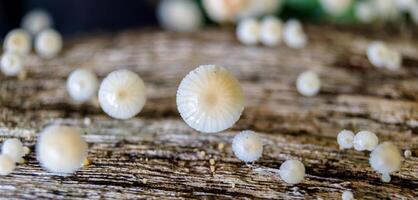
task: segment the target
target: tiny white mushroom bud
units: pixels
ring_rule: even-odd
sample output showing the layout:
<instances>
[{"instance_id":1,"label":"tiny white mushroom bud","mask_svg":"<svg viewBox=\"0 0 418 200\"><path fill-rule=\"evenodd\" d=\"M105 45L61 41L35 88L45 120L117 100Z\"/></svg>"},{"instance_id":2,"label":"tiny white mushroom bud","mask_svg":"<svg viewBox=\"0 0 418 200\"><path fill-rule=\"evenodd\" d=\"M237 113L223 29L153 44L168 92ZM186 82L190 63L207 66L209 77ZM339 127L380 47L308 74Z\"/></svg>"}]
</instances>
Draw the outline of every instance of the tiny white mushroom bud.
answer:
<instances>
[{"instance_id":1,"label":"tiny white mushroom bud","mask_svg":"<svg viewBox=\"0 0 418 200\"><path fill-rule=\"evenodd\" d=\"M263 148L263 144L259 135L254 132L254 131L247 130L241 132L234 137L232 144L232 149L234 153L238 158L239 159L245 162L252 162L257 160L262 156Z\"/></svg>"},{"instance_id":2,"label":"tiny white mushroom bud","mask_svg":"<svg viewBox=\"0 0 418 200\"><path fill-rule=\"evenodd\" d=\"M260 35L260 40L264 45L269 46L276 46L281 43L282 31L282 21L276 17L274 16L269 16L264 18L261 22Z\"/></svg>"},{"instance_id":3,"label":"tiny white mushroom bud","mask_svg":"<svg viewBox=\"0 0 418 200\"><path fill-rule=\"evenodd\" d=\"M257 44L259 39L260 27L259 23L256 19L252 18L248 18L239 22L239 23L236 30L236 34L240 42L246 45L255 45Z\"/></svg>"},{"instance_id":4,"label":"tiny white mushroom bud","mask_svg":"<svg viewBox=\"0 0 418 200\"><path fill-rule=\"evenodd\" d=\"M302 26L302 25L299 21L295 19L292 19L287 21L284 25L283 30L283 39L287 46L298 49L303 47L306 46L307 42L307 37L304 32Z\"/></svg>"},{"instance_id":5,"label":"tiny white mushroom bud","mask_svg":"<svg viewBox=\"0 0 418 200\"><path fill-rule=\"evenodd\" d=\"M406 158L410 158L412 156L412 152L409 150L405 150L404 153L404 157Z\"/></svg>"},{"instance_id":6,"label":"tiny white mushroom bud","mask_svg":"<svg viewBox=\"0 0 418 200\"><path fill-rule=\"evenodd\" d=\"M353 147L353 143L354 137L355 136L353 132L348 130L344 130L339 133L338 132L337 140L339 145L341 149L351 148Z\"/></svg>"},{"instance_id":7,"label":"tiny white mushroom bud","mask_svg":"<svg viewBox=\"0 0 418 200\"><path fill-rule=\"evenodd\" d=\"M354 200L354 196L352 192L347 190L343 192L342 195L342 200Z\"/></svg>"},{"instance_id":8,"label":"tiny white mushroom bud","mask_svg":"<svg viewBox=\"0 0 418 200\"><path fill-rule=\"evenodd\" d=\"M44 30L38 34L35 40L35 49L38 55L42 57L47 59L55 57L61 50L62 48L63 43L61 34L56 31L57 30L50 29L46 29Z\"/></svg>"},{"instance_id":9,"label":"tiny white mushroom bud","mask_svg":"<svg viewBox=\"0 0 418 200\"><path fill-rule=\"evenodd\" d=\"M2 154L4 155L8 155L13 161L17 163L22 162L23 158L26 154L25 150L23 145L19 139L14 138L12 139L8 139L5 141L4 142L2 146Z\"/></svg>"},{"instance_id":10,"label":"tiny white mushroom bud","mask_svg":"<svg viewBox=\"0 0 418 200\"><path fill-rule=\"evenodd\" d=\"M302 162L298 160L286 160L280 167L279 174L282 180L289 184L297 184L303 181L305 174L305 168Z\"/></svg>"},{"instance_id":11,"label":"tiny white mushroom bud","mask_svg":"<svg viewBox=\"0 0 418 200\"><path fill-rule=\"evenodd\" d=\"M99 90L99 102L101 107L105 113L114 118L119 119L129 119L133 117L139 113L142 109L146 101L146 89L143 80L135 73L129 70L123 69L114 71L108 74L101 84Z\"/></svg>"},{"instance_id":12,"label":"tiny white mushroom bud","mask_svg":"<svg viewBox=\"0 0 418 200\"><path fill-rule=\"evenodd\" d=\"M43 130L40 134L38 138L36 149L37 158L41 165L41 166L49 171L57 173L72 173L81 167L83 163L86 158L88 149L86 142L77 129L72 127L56 125L52 125Z\"/></svg>"},{"instance_id":13,"label":"tiny white mushroom bud","mask_svg":"<svg viewBox=\"0 0 418 200\"><path fill-rule=\"evenodd\" d=\"M87 69L76 69L70 74L67 80L67 90L71 98L75 100L76 101L82 102L86 101L90 99L96 94L98 87L98 80L96 76L91 70Z\"/></svg>"},{"instance_id":14,"label":"tiny white mushroom bud","mask_svg":"<svg viewBox=\"0 0 418 200\"><path fill-rule=\"evenodd\" d=\"M382 179L384 180L388 180L387 176L391 173L399 170L403 159L401 155L400 151L393 143L389 142L384 142L380 144L371 152L369 162L372 168L379 173L382 174ZM383 175L385 176L387 177L383 177ZM389 180L390 182L390 177Z\"/></svg>"},{"instance_id":15,"label":"tiny white mushroom bud","mask_svg":"<svg viewBox=\"0 0 418 200\"><path fill-rule=\"evenodd\" d=\"M355 136L353 142L354 149L358 151L362 151L366 150L371 151L378 145L378 138L375 133L368 131L359 131Z\"/></svg>"},{"instance_id":16,"label":"tiny white mushroom bud","mask_svg":"<svg viewBox=\"0 0 418 200\"><path fill-rule=\"evenodd\" d=\"M0 155L0 175L7 175L11 173L15 169L16 165L12 158L11 159L9 155L5 155L4 154Z\"/></svg>"},{"instance_id":17,"label":"tiny white mushroom bud","mask_svg":"<svg viewBox=\"0 0 418 200\"><path fill-rule=\"evenodd\" d=\"M244 97L239 83L227 69L213 65L202 65L188 73L181 82L177 91L176 100L179 112L184 121L192 128L202 132L210 133L222 131L232 126L239 119L244 108Z\"/></svg>"},{"instance_id":18,"label":"tiny white mushroom bud","mask_svg":"<svg viewBox=\"0 0 418 200\"><path fill-rule=\"evenodd\" d=\"M4 42L3 47L5 52L9 52L21 54L28 54L31 48L31 38L29 34L25 30L21 29L14 29L7 34L4 40Z\"/></svg>"},{"instance_id":19,"label":"tiny white mushroom bud","mask_svg":"<svg viewBox=\"0 0 418 200\"><path fill-rule=\"evenodd\" d=\"M296 84L298 92L303 95L306 96L313 96L317 94L320 91L321 83L319 76L314 72L312 71L305 71L298 76Z\"/></svg>"},{"instance_id":20,"label":"tiny white mushroom bud","mask_svg":"<svg viewBox=\"0 0 418 200\"><path fill-rule=\"evenodd\" d=\"M335 16L339 16L345 13L350 7L353 1L351 0L320 0L319 2L324 10L331 15Z\"/></svg>"},{"instance_id":21,"label":"tiny white mushroom bud","mask_svg":"<svg viewBox=\"0 0 418 200\"><path fill-rule=\"evenodd\" d=\"M52 18L49 14L49 13L44 10L40 9L36 9L32 10L26 14L25 15L22 20L21 26L31 34L34 36L42 31L51 27L53 23Z\"/></svg>"},{"instance_id":22,"label":"tiny white mushroom bud","mask_svg":"<svg viewBox=\"0 0 418 200\"><path fill-rule=\"evenodd\" d=\"M24 67L24 59L21 55L16 53L6 52L1 58L1 72L7 76L15 76L19 75L22 71Z\"/></svg>"},{"instance_id":23,"label":"tiny white mushroom bud","mask_svg":"<svg viewBox=\"0 0 418 200\"><path fill-rule=\"evenodd\" d=\"M157 11L157 16L160 23L163 27L169 30L181 32L190 32L198 30L202 26L203 22L203 16L201 11L196 2L189 0L164 0L159 3Z\"/></svg>"},{"instance_id":24,"label":"tiny white mushroom bud","mask_svg":"<svg viewBox=\"0 0 418 200\"><path fill-rule=\"evenodd\" d=\"M367 49L367 56L371 64L372 64L376 67L380 68L385 67L386 62L390 52L389 48L382 42L380 41L377 41L370 43Z\"/></svg>"}]
</instances>

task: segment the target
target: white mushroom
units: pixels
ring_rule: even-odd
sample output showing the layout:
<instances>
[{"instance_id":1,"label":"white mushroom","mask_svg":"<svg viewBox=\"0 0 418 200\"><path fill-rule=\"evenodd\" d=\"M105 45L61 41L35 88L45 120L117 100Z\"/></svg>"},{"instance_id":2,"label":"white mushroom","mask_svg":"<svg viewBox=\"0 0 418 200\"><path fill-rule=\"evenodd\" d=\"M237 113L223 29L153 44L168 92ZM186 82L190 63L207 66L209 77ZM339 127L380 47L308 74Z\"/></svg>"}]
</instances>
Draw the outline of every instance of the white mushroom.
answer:
<instances>
[{"instance_id":1,"label":"white mushroom","mask_svg":"<svg viewBox=\"0 0 418 200\"><path fill-rule=\"evenodd\" d=\"M135 73L129 70L124 69L111 72L102 82L100 86L98 95L100 105L104 112L110 116L117 119L129 119L133 117L139 113L142 109L146 101L146 91L144 83L142 79Z\"/></svg>"},{"instance_id":2,"label":"white mushroom","mask_svg":"<svg viewBox=\"0 0 418 200\"><path fill-rule=\"evenodd\" d=\"M371 151L378 145L378 138L375 133L368 131L359 131L355 136L353 142L354 149L358 151L362 151L366 150Z\"/></svg>"},{"instance_id":3,"label":"white mushroom","mask_svg":"<svg viewBox=\"0 0 418 200\"><path fill-rule=\"evenodd\" d=\"M40 134L38 138L36 149L37 158L43 168L47 169L49 171L57 173L72 173L79 169L82 166L83 162L86 158L88 150L87 144L80 132L76 129L68 126L53 125L44 129Z\"/></svg>"},{"instance_id":4,"label":"white mushroom","mask_svg":"<svg viewBox=\"0 0 418 200\"><path fill-rule=\"evenodd\" d=\"M157 11L157 16L160 23L163 27L169 30L181 32L189 32L198 30L203 24L203 16L201 11L196 2L191 0L164 0L159 3Z\"/></svg>"},{"instance_id":5,"label":"white mushroom","mask_svg":"<svg viewBox=\"0 0 418 200\"><path fill-rule=\"evenodd\" d=\"M242 91L238 81L225 68L213 65L202 65L188 73L181 82L177 91L176 101L177 103L177 107L183 120L191 127L199 131L209 133L218 132L226 129L230 127L239 119L244 108L244 99Z\"/></svg>"},{"instance_id":6,"label":"white mushroom","mask_svg":"<svg viewBox=\"0 0 418 200\"><path fill-rule=\"evenodd\" d=\"M302 162L298 160L286 160L280 167L279 174L282 180L289 184L297 184L303 181L305 174L305 168Z\"/></svg>"},{"instance_id":7,"label":"white mushroom","mask_svg":"<svg viewBox=\"0 0 418 200\"><path fill-rule=\"evenodd\" d=\"M297 19L290 19L284 24L283 31L283 39L286 45L292 48L294 48L298 49L303 47L306 46L308 40L306 35L303 30L302 25Z\"/></svg>"},{"instance_id":8,"label":"white mushroom","mask_svg":"<svg viewBox=\"0 0 418 200\"><path fill-rule=\"evenodd\" d=\"M262 156L263 148L263 144L259 135L254 132L254 131L247 130L241 132L237 135L234 138L232 144L232 149L234 153L238 158L239 159L245 162L252 162L257 160Z\"/></svg>"},{"instance_id":9,"label":"white mushroom","mask_svg":"<svg viewBox=\"0 0 418 200\"><path fill-rule=\"evenodd\" d=\"M0 68L3 74L4 74L7 76L17 76L23 71L24 65L24 59L21 55L16 53L7 52L1 56L1 64Z\"/></svg>"},{"instance_id":10,"label":"white mushroom","mask_svg":"<svg viewBox=\"0 0 418 200\"><path fill-rule=\"evenodd\" d=\"M263 18L261 22L260 35L260 40L264 45L269 46L276 46L281 43L282 33L282 21L276 17L274 16L269 16L264 18Z\"/></svg>"},{"instance_id":11,"label":"white mushroom","mask_svg":"<svg viewBox=\"0 0 418 200\"><path fill-rule=\"evenodd\" d=\"M3 47L5 52L17 53L22 55L27 54L30 52L32 44L31 43L31 38L29 34L25 30L21 29L14 29L7 34L4 40Z\"/></svg>"},{"instance_id":12,"label":"white mushroom","mask_svg":"<svg viewBox=\"0 0 418 200\"><path fill-rule=\"evenodd\" d=\"M369 162L372 168L376 171L382 175L382 181L387 182L391 181L390 180L390 173L400 170L401 164L403 159L401 155L400 151L397 146L390 142L382 142L384 143L378 145L371 153L370 155Z\"/></svg>"},{"instance_id":13,"label":"white mushroom","mask_svg":"<svg viewBox=\"0 0 418 200\"><path fill-rule=\"evenodd\" d=\"M59 54L62 48L63 43L61 34L56 31L57 30L50 29L46 29L44 30L38 34L35 40L35 49L38 55L42 57L47 59L52 58Z\"/></svg>"},{"instance_id":14,"label":"white mushroom","mask_svg":"<svg viewBox=\"0 0 418 200\"><path fill-rule=\"evenodd\" d=\"M321 83L319 76L314 72L312 71L305 71L298 76L296 84L298 92L303 95L306 96L313 96L317 94L320 91Z\"/></svg>"},{"instance_id":15,"label":"white mushroom","mask_svg":"<svg viewBox=\"0 0 418 200\"><path fill-rule=\"evenodd\" d=\"M260 27L259 23L256 19L252 18L248 18L239 22L239 23L236 30L236 34L240 42L246 45L255 45L259 42Z\"/></svg>"},{"instance_id":16,"label":"white mushroom","mask_svg":"<svg viewBox=\"0 0 418 200\"><path fill-rule=\"evenodd\" d=\"M98 87L98 81L97 77L91 70L87 69L76 69L70 74L67 80L67 90L70 96L70 97L76 101L82 102L86 101L90 99L96 94Z\"/></svg>"},{"instance_id":17,"label":"white mushroom","mask_svg":"<svg viewBox=\"0 0 418 200\"><path fill-rule=\"evenodd\" d=\"M40 9L35 9L30 11L26 14L25 15L22 20L21 26L26 30L32 35L34 36L44 30L52 27L53 22L52 18L48 12L44 10Z\"/></svg>"},{"instance_id":18,"label":"white mushroom","mask_svg":"<svg viewBox=\"0 0 418 200\"><path fill-rule=\"evenodd\" d=\"M340 149L346 149L351 148L353 147L353 143L354 137L355 136L353 132L348 130L342 130L339 134L338 132L337 140L340 147Z\"/></svg>"},{"instance_id":19,"label":"white mushroom","mask_svg":"<svg viewBox=\"0 0 418 200\"><path fill-rule=\"evenodd\" d=\"M14 162L19 163L23 162L23 155L24 157L27 153L26 150L20 140L19 140L15 138L11 139L7 139L2 145L2 154L4 155L8 155Z\"/></svg>"}]
</instances>

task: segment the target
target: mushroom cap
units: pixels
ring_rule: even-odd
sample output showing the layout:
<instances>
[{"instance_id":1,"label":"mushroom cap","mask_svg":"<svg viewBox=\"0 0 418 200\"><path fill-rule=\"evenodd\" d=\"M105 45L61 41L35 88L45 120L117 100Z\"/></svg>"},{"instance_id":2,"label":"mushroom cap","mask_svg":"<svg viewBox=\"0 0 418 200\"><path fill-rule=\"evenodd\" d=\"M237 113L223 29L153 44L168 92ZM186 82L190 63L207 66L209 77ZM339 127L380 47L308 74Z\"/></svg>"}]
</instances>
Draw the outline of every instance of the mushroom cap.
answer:
<instances>
[{"instance_id":1,"label":"mushroom cap","mask_svg":"<svg viewBox=\"0 0 418 200\"><path fill-rule=\"evenodd\" d=\"M31 34L34 36L35 35L39 33L43 30L50 28L53 24L53 22L52 18L48 12L44 10L40 9L34 9L25 14L22 20L21 26Z\"/></svg>"},{"instance_id":2,"label":"mushroom cap","mask_svg":"<svg viewBox=\"0 0 418 200\"><path fill-rule=\"evenodd\" d=\"M379 41L375 41L371 43L370 43L367 49L367 56L371 64L375 66L376 67L381 68L385 66L385 63L389 55L390 51L389 49L383 42Z\"/></svg>"},{"instance_id":3,"label":"mushroom cap","mask_svg":"<svg viewBox=\"0 0 418 200\"><path fill-rule=\"evenodd\" d=\"M91 70L87 69L76 69L70 74L67 80L67 90L70 96L70 97L76 101L82 102L86 101L90 99L96 94L98 87L98 81L97 77Z\"/></svg>"},{"instance_id":4,"label":"mushroom cap","mask_svg":"<svg viewBox=\"0 0 418 200\"><path fill-rule=\"evenodd\" d=\"M208 133L219 132L230 127L239 119L244 108L244 97L239 83L225 68L213 65L203 65L188 73L181 82L177 91L176 100L179 112L184 121L191 127L199 131Z\"/></svg>"},{"instance_id":5,"label":"mushroom cap","mask_svg":"<svg viewBox=\"0 0 418 200\"><path fill-rule=\"evenodd\" d=\"M302 48L306 45L308 40L306 34L304 33L302 25L299 20L295 19L291 19L287 21L286 22L283 27L283 39L286 45L292 48L298 49Z\"/></svg>"},{"instance_id":6,"label":"mushroom cap","mask_svg":"<svg viewBox=\"0 0 418 200\"><path fill-rule=\"evenodd\" d=\"M258 21L254 18L248 18L239 22L239 23L236 30L237 39L238 38L240 42L246 45L255 45L258 43L259 39L260 29L260 25Z\"/></svg>"},{"instance_id":7,"label":"mushroom cap","mask_svg":"<svg viewBox=\"0 0 418 200\"><path fill-rule=\"evenodd\" d=\"M304 178L305 174L305 169L304 165L301 161L297 160L286 160L280 167L279 174L282 179L287 183L292 184L296 184L302 182Z\"/></svg>"},{"instance_id":8,"label":"mushroom cap","mask_svg":"<svg viewBox=\"0 0 418 200\"><path fill-rule=\"evenodd\" d=\"M181 32L190 32L198 30L202 26L203 22L203 16L201 11L196 2L189 0L164 0L159 3L157 11L157 16L160 24L165 28L169 30Z\"/></svg>"},{"instance_id":9,"label":"mushroom cap","mask_svg":"<svg viewBox=\"0 0 418 200\"><path fill-rule=\"evenodd\" d=\"M3 47L5 52L9 52L21 54L28 54L31 49L32 44L31 42L31 38L29 34L29 33L22 29L15 29L11 31L5 36Z\"/></svg>"},{"instance_id":10,"label":"mushroom cap","mask_svg":"<svg viewBox=\"0 0 418 200\"><path fill-rule=\"evenodd\" d=\"M262 156L263 148L263 144L259 135L254 132L254 131L247 130L241 132L237 135L234 138L232 144L232 149L235 155L241 160L245 162L252 162L257 160Z\"/></svg>"},{"instance_id":11,"label":"mushroom cap","mask_svg":"<svg viewBox=\"0 0 418 200\"><path fill-rule=\"evenodd\" d=\"M348 130L344 130L339 133L338 132L337 141L341 148L352 148L353 146L353 141L355 136L353 132Z\"/></svg>"},{"instance_id":12,"label":"mushroom cap","mask_svg":"<svg viewBox=\"0 0 418 200\"><path fill-rule=\"evenodd\" d=\"M320 91L321 83L319 76L314 72L312 71L305 71L298 76L296 84L298 92L303 95L306 96L313 96L317 94Z\"/></svg>"},{"instance_id":13,"label":"mushroom cap","mask_svg":"<svg viewBox=\"0 0 418 200\"><path fill-rule=\"evenodd\" d=\"M366 150L371 151L378 145L378 138L375 133L368 131L361 131L357 133L354 138L353 143L354 148L358 151L362 151Z\"/></svg>"},{"instance_id":14,"label":"mushroom cap","mask_svg":"<svg viewBox=\"0 0 418 200\"><path fill-rule=\"evenodd\" d=\"M391 173L399 170L403 159L400 151L397 146L390 142L384 142L380 144L371 152L369 162L372 168L376 171L384 175L386 174L390 174Z\"/></svg>"},{"instance_id":15,"label":"mushroom cap","mask_svg":"<svg viewBox=\"0 0 418 200\"><path fill-rule=\"evenodd\" d=\"M24 66L24 59L20 54L16 53L6 52L1 58L1 71L7 76L17 76L23 70Z\"/></svg>"},{"instance_id":16,"label":"mushroom cap","mask_svg":"<svg viewBox=\"0 0 418 200\"><path fill-rule=\"evenodd\" d=\"M57 30L49 29L45 29L38 34L35 40L35 49L38 55L44 58L48 59L54 57L61 51L63 43L61 34L56 31Z\"/></svg>"},{"instance_id":17,"label":"mushroom cap","mask_svg":"<svg viewBox=\"0 0 418 200\"><path fill-rule=\"evenodd\" d=\"M100 86L98 95L100 105L104 112L110 116L117 119L128 119L133 117L139 113L142 109L146 101L146 91L144 83L142 79L135 73L129 70L123 69L111 72L102 82Z\"/></svg>"},{"instance_id":18,"label":"mushroom cap","mask_svg":"<svg viewBox=\"0 0 418 200\"><path fill-rule=\"evenodd\" d=\"M2 154L8 155L14 162L19 162L21 161L23 156L26 154L25 151L24 147L20 140L19 140L15 138L11 138L13 139L8 139L2 143Z\"/></svg>"},{"instance_id":19,"label":"mushroom cap","mask_svg":"<svg viewBox=\"0 0 418 200\"><path fill-rule=\"evenodd\" d=\"M274 46L279 45L281 41L283 25L282 21L278 18L274 16L267 16L262 19L260 27L260 41L265 45L270 46Z\"/></svg>"},{"instance_id":20,"label":"mushroom cap","mask_svg":"<svg viewBox=\"0 0 418 200\"><path fill-rule=\"evenodd\" d=\"M88 147L86 142L77 129L68 126L56 125L51 125L43 130L39 135L37 144L36 149L37 158L43 168L47 169L49 171L59 173L72 173L81 167L83 162L87 155Z\"/></svg>"}]
</instances>

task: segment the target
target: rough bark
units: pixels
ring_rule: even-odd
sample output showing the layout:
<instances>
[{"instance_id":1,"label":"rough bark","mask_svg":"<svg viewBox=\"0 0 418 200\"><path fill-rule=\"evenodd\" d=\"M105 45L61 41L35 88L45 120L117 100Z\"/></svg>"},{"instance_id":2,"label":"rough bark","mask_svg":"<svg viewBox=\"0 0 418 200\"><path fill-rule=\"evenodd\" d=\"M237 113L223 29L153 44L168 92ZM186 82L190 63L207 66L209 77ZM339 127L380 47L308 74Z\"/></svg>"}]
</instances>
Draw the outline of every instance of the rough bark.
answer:
<instances>
[{"instance_id":1,"label":"rough bark","mask_svg":"<svg viewBox=\"0 0 418 200\"><path fill-rule=\"evenodd\" d=\"M27 77L22 80L0 76L0 135L2 140L13 137L19 138L33 150L26 158L27 163L19 165L11 175L0 177L0 197L5 198L30 199L88 199L104 198L108 199L163 198L202 198L335 199L339 198L344 190L352 190L357 199L417 199L418 193L418 43L413 34L376 32L330 27L308 26L309 46L300 50L294 50L282 45L277 48L257 47L247 47L237 43L232 30L208 29L196 34L182 34L168 33L155 30L129 31L116 34L100 34L73 38L66 42L64 52L57 59L43 60L33 55L28 58ZM217 64L227 67L240 80L246 96L246 108L241 118L233 128L219 134L202 134L192 130L180 118L175 105L175 92L180 81L186 73L201 64ZM146 81L148 100L144 110L134 119L123 121L112 119L102 112L96 101L80 104L73 102L66 93L65 83L67 75L78 66L92 69L102 78L112 70L123 68L134 70ZM69 124L83 129L90 148L89 155L91 165L69 176L62 176L46 172L39 166L34 153L37 133L45 126L54 123ZM405 160L400 171L393 174L391 183L383 183L368 163L368 153L351 150L340 151L336 142L336 134L343 129L375 131L381 141L394 141L402 150L411 149L413 157ZM246 165L235 158L231 150L230 142L235 134L244 129L251 129L261 134L265 145L263 157L253 164ZM384 40L404 55L404 66L399 71L390 71L374 68L364 55L368 42L376 39ZM307 175L303 183L293 186L284 183L271 169L277 169L283 161L290 158L300 159L305 163ZM308 69L318 71L322 80L322 88L320 94L314 97L301 97L295 89L295 81L299 73ZM215 159L214 172L211 171L209 159Z\"/></svg>"}]
</instances>

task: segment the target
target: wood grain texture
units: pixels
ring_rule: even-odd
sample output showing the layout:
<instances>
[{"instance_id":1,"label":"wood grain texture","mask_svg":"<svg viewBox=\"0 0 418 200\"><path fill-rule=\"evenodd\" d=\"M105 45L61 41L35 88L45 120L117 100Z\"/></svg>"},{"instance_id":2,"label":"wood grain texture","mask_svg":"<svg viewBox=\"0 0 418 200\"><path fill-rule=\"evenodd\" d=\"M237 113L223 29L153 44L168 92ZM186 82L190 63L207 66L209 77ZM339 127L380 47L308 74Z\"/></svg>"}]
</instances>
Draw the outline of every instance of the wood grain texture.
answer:
<instances>
[{"instance_id":1,"label":"wood grain texture","mask_svg":"<svg viewBox=\"0 0 418 200\"><path fill-rule=\"evenodd\" d=\"M22 80L0 76L0 135L2 140L14 137L20 138L33 151L26 157L27 163L19 165L11 175L0 177L0 198L33 199L76 199L197 198L338 199L344 190L352 190L357 199L418 199L418 41L413 33L395 33L367 31L337 27L308 26L309 44L307 48L295 51L283 45L277 48L257 47L247 47L237 43L232 30L209 29L193 34L177 34L153 30L129 31L116 34L100 34L73 38L66 41L64 51L60 57L52 60L42 60L34 55L28 57L27 78ZM192 130L180 118L175 105L175 92L182 77L200 64L217 64L227 68L240 80L246 96L246 108L241 118L233 128L219 134L202 134ZM146 82L148 99L143 111L134 119L123 121L112 119L104 114L98 106L97 100L79 105L70 99L65 90L66 76L77 67L91 68L102 78L114 69L125 68L136 71ZM39 165L33 152L37 134L43 127L55 123L67 124L82 128L90 147L89 158L92 164L69 176L62 176L45 172ZM351 150L340 151L336 142L336 133L345 128L355 131L368 130L376 132L381 141L394 141L402 150L411 149L413 157L404 161L401 170L393 174L391 183L382 183L377 173L373 172L368 162L368 153ZM263 157L254 164L247 165L234 158L230 144L233 136L242 129L251 129L260 133L265 144ZM384 40L404 55L404 67L398 71L379 70L371 66L364 54L368 43L375 39ZM299 185L286 185L271 169L278 169L283 161L290 158L299 159L306 165L307 178ZM298 74L309 68L319 73L323 84L320 94L314 97L302 97L296 92L295 83ZM215 159L214 172L211 171L209 159Z\"/></svg>"}]
</instances>

